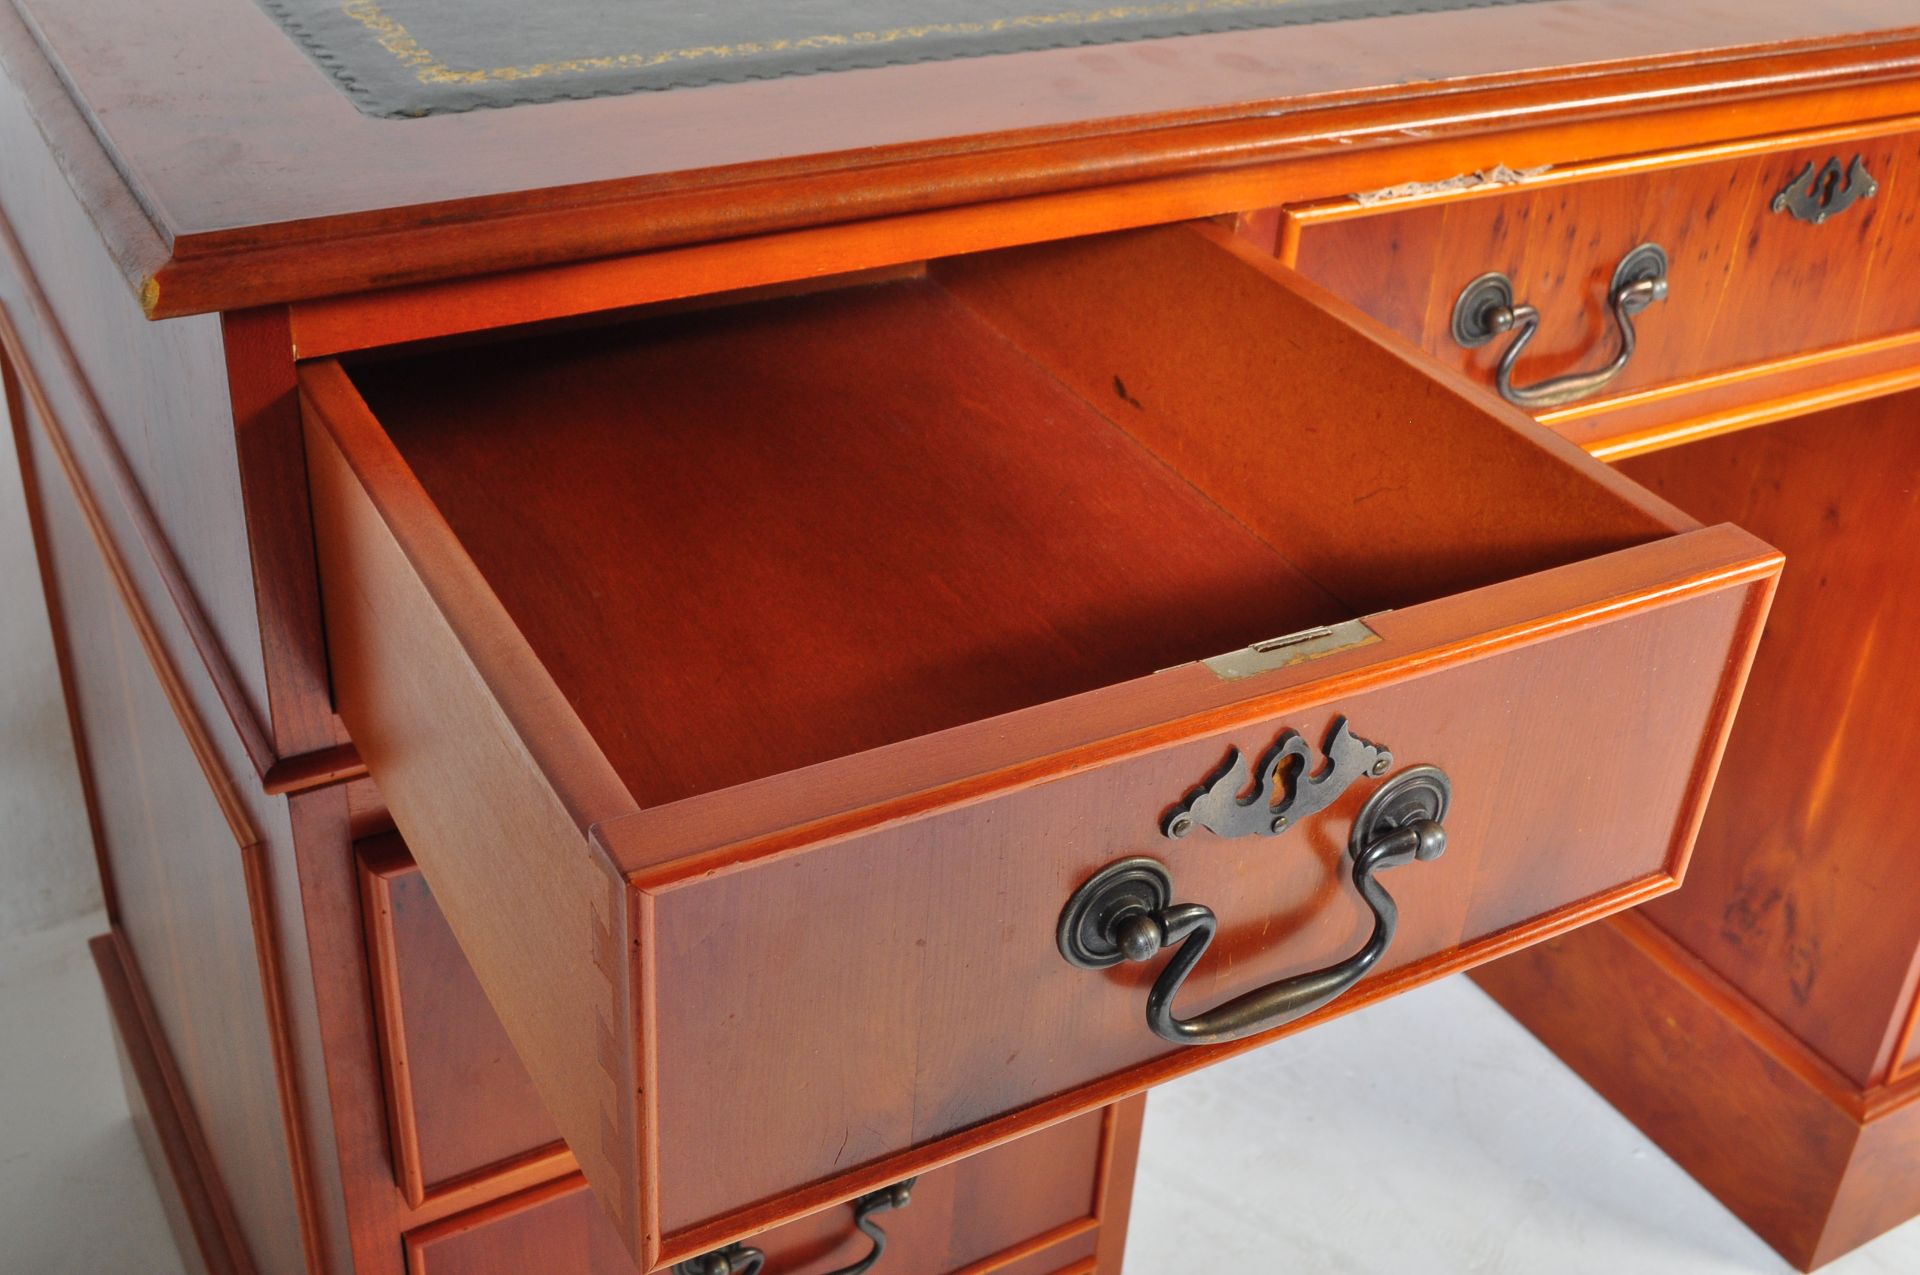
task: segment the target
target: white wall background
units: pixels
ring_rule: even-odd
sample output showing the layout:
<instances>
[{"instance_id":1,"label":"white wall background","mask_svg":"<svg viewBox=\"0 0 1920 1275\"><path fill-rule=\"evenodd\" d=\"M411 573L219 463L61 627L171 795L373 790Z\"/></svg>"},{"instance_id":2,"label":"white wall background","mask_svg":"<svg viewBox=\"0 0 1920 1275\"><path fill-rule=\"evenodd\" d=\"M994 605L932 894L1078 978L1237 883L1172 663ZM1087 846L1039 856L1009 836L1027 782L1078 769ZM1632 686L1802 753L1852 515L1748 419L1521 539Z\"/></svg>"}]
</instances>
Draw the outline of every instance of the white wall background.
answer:
<instances>
[{"instance_id":1,"label":"white wall background","mask_svg":"<svg viewBox=\"0 0 1920 1275\"><path fill-rule=\"evenodd\" d=\"M89 840L79 780L26 511L11 426L4 422L5 404L0 402L0 529L0 939L40 930L100 907L99 880Z\"/></svg>"}]
</instances>

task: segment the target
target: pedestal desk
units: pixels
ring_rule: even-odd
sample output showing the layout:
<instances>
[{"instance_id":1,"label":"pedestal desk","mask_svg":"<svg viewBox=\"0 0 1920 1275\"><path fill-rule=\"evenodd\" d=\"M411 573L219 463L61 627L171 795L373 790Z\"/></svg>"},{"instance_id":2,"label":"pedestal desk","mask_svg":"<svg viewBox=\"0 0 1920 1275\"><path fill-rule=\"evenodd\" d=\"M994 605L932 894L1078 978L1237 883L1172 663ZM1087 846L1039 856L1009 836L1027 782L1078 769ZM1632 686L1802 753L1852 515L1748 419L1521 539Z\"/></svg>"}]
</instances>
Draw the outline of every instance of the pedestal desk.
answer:
<instances>
[{"instance_id":1,"label":"pedestal desk","mask_svg":"<svg viewBox=\"0 0 1920 1275\"><path fill-rule=\"evenodd\" d=\"M1486 988L1787 1256L1811 1267L1920 1210L1920 887L1898 830L1914 724L1920 374L1920 25L1898 1L1213 2L1050 13L902 0L883 26L769 6L636 7L565 0L522 22L437 0L11 0L0 8L0 331L5 379L113 927L95 946L143 1139L188 1262L214 1272L1076 1273L1119 1270L1145 1089L1360 1005L1472 966Z\"/></svg>"}]
</instances>

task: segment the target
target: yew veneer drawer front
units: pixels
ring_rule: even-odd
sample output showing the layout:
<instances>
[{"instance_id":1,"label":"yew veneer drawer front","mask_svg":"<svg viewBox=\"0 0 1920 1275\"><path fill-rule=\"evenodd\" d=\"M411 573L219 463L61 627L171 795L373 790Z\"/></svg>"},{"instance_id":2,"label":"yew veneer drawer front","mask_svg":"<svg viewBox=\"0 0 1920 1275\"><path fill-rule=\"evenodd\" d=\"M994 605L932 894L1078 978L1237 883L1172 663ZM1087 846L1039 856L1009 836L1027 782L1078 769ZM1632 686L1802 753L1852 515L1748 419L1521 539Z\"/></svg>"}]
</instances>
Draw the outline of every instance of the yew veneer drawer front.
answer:
<instances>
[{"instance_id":1,"label":"yew veneer drawer front","mask_svg":"<svg viewBox=\"0 0 1920 1275\"><path fill-rule=\"evenodd\" d=\"M642 1262L675 1261L1214 1060L1311 1010L1380 996L1669 887L1681 866L1778 567L1777 554L1733 527L1703 529L1218 227L1179 226L933 263L917 277L644 319L612 329L302 372L327 625L337 704L465 953L602 1205Z\"/></svg>"},{"instance_id":2,"label":"yew veneer drawer front","mask_svg":"<svg viewBox=\"0 0 1920 1275\"><path fill-rule=\"evenodd\" d=\"M1090 1271L1108 1198L1106 1170L1113 1138L1137 1136L1138 1110L1122 1106L1079 1117L922 1176L901 1190L899 1185L749 1237L746 1251L722 1249L689 1260L678 1275L827 1275L844 1271L872 1253L876 1244L857 1224L863 1217L885 1237L873 1275L1059 1275ZM408 1234L406 1242L410 1275L527 1275L531 1272L563 1272L567 1275L635 1275L636 1266L583 1180L576 1174Z\"/></svg>"},{"instance_id":3,"label":"yew veneer drawer front","mask_svg":"<svg viewBox=\"0 0 1920 1275\"><path fill-rule=\"evenodd\" d=\"M1627 414L1617 429L1740 401L1820 379L1819 362L1854 347L1920 330L1920 295L1909 266L1920 246L1920 135L1824 136L1803 145L1635 158L1548 171L1513 185L1405 191L1375 200L1341 200L1287 210L1281 221L1280 258L1378 317L1444 363L1493 385L1504 357L1525 339L1507 379L1514 398L1584 440L1602 427L1571 422L1603 410ZM1643 292L1628 299L1626 323L1636 336L1630 357L1616 363L1624 335L1610 304L1620 288L1656 273L1664 279L1664 299ZM1490 272L1506 280L1510 302L1502 330L1485 330L1486 292L1475 303L1471 287ZM1661 249L1665 268L1655 272L1650 256L1629 260L1642 244ZM1861 359L1914 357L1860 349Z\"/></svg>"},{"instance_id":4,"label":"yew veneer drawer front","mask_svg":"<svg viewBox=\"0 0 1920 1275\"><path fill-rule=\"evenodd\" d=\"M515 1170L552 1176L570 1167L558 1135L504 1030L467 964L422 875L396 834L361 842L357 848L396 1179L412 1205L482 1179L497 1179Z\"/></svg>"}]
</instances>

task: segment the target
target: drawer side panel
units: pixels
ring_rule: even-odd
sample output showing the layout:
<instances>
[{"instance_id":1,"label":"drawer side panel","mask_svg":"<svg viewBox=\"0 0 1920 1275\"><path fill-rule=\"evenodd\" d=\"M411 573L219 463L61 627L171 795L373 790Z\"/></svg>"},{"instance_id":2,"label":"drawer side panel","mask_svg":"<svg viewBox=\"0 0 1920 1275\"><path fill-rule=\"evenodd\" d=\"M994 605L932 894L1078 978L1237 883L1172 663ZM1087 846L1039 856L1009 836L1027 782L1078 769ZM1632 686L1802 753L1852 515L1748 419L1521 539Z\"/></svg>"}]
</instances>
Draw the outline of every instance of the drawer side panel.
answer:
<instances>
[{"instance_id":1,"label":"drawer side panel","mask_svg":"<svg viewBox=\"0 0 1920 1275\"><path fill-rule=\"evenodd\" d=\"M307 448L336 705L472 966L561 1132L635 1251L645 1252L649 1234L639 1195L628 1011L628 929L623 887L593 849L494 695L327 429L314 423L310 409Z\"/></svg>"},{"instance_id":2,"label":"drawer side panel","mask_svg":"<svg viewBox=\"0 0 1920 1275\"><path fill-rule=\"evenodd\" d=\"M1703 825L1690 889L1650 912L1663 929L1862 1089L1887 1080L1910 988L1920 924L1920 876L1909 869L1916 838L1906 830L1910 769L1920 761L1915 633L1920 627L1920 593L1913 589L1913 546L1920 541L1920 394L1909 393L1632 459L1623 471L1702 516L1734 520L1782 547L1790 561L1739 720L1731 737L1724 780Z\"/></svg>"}]
</instances>

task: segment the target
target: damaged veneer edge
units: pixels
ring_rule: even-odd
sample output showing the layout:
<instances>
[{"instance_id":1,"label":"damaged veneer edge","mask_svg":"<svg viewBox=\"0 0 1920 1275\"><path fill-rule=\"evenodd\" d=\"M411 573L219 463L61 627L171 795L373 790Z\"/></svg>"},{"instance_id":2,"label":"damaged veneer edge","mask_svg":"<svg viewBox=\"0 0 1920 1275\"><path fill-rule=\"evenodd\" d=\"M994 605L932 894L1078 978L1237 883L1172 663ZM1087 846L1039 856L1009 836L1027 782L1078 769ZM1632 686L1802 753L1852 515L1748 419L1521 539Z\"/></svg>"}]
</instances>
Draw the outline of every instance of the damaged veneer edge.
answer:
<instances>
[{"instance_id":1,"label":"damaged veneer edge","mask_svg":"<svg viewBox=\"0 0 1920 1275\"><path fill-rule=\"evenodd\" d=\"M1352 202L1363 207L1492 187L1519 185L1546 176L1554 167L1548 164L1518 170L1501 163L1489 168L1457 175L1443 180L1406 182L1365 192L1355 192L1349 196Z\"/></svg>"}]
</instances>

